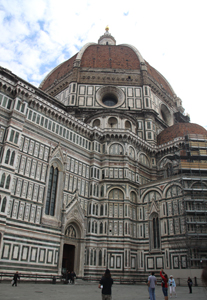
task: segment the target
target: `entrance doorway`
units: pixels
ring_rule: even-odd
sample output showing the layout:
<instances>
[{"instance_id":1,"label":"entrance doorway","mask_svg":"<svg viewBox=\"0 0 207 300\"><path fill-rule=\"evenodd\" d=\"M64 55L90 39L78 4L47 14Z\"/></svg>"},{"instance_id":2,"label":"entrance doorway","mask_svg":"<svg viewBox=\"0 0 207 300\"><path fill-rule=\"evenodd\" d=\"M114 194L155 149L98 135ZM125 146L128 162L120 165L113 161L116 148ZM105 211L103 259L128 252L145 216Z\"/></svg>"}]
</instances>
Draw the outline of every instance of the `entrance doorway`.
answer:
<instances>
[{"instance_id":1,"label":"entrance doorway","mask_svg":"<svg viewBox=\"0 0 207 300\"><path fill-rule=\"evenodd\" d=\"M75 250L75 246L66 244L64 244L63 255L62 268L62 272L65 273L66 273L67 270L72 271L74 270L74 266Z\"/></svg>"}]
</instances>

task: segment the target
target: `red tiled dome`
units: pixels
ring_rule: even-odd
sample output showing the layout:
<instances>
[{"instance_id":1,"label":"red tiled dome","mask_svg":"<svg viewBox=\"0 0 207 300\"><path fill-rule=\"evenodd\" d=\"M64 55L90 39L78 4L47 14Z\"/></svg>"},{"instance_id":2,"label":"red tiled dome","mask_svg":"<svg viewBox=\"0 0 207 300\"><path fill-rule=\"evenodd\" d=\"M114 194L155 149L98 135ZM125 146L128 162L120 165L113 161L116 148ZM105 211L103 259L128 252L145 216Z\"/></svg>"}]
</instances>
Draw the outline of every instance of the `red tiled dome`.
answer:
<instances>
[{"instance_id":1,"label":"red tiled dome","mask_svg":"<svg viewBox=\"0 0 207 300\"><path fill-rule=\"evenodd\" d=\"M117 45L90 45L85 51L82 57L81 62L81 67L102 68L122 69L129 70L133 70L140 69L140 63L138 58L136 54L133 50L126 46Z\"/></svg>"},{"instance_id":2,"label":"red tiled dome","mask_svg":"<svg viewBox=\"0 0 207 300\"><path fill-rule=\"evenodd\" d=\"M207 130L201 126L197 124L191 123L177 123L170 127L169 127L161 132L157 137L157 144L160 145L168 142L171 141L176 138L180 137L184 137L185 135L192 134L199 134L207 136Z\"/></svg>"},{"instance_id":3,"label":"red tiled dome","mask_svg":"<svg viewBox=\"0 0 207 300\"><path fill-rule=\"evenodd\" d=\"M67 73L71 72L73 68L73 64L76 58L77 54L75 54L75 55L66 61L62 63L50 72L45 78L40 85L42 90L45 90L55 82L55 80L58 80L65 76Z\"/></svg>"},{"instance_id":4,"label":"red tiled dome","mask_svg":"<svg viewBox=\"0 0 207 300\"><path fill-rule=\"evenodd\" d=\"M55 81L65 77L68 74L73 71L73 67L75 60L80 61L80 68L106 69L138 70L140 70L140 63L145 63L147 68L148 75L156 81L172 96L174 96L174 92L170 85L167 81L157 70L150 66L151 65L142 59L137 53L137 49L132 46L128 45L110 45L90 44L86 44L80 51L80 52L58 66L48 74L42 82L40 86L41 90L46 90L55 83Z\"/></svg>"}]
</instances>

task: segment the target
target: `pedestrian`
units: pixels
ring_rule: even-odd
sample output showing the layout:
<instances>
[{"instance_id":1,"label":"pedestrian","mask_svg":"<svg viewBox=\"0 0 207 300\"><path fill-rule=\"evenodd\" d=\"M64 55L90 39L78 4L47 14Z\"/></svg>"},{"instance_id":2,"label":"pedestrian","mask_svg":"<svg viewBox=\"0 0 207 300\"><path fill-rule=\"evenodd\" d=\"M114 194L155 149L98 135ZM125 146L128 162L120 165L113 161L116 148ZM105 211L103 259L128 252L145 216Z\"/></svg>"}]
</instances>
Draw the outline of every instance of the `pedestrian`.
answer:
<instances>
[{"instance_id":1,"label":"pedestrian","mask_svg":"<svg viewBox=\"0 0 207 300\"><path fill-rule=\"evenodd\" d=\"M99 284L99 288L103 289L102 290L102 300L110 300L112 299L111 294L112 294L111 289L113 283L113 279L111 277L110 271L111 270L107 269L106 270L103 277L101 279Z\"/></svg>"},{"instance_id":2,"label":"pedestrian","mask_svg":"<svg viewBox=\"0 0 207 300\"><path fill-rule=\"evenodd\" d=\"M75 279L76 275L74 271L72 271L70 275L71 275L71 282L73 285L75 281L74 277Z\"/></svg>"},{"instance_id":3,"label":"pedestrian","mask_svg":"<svg viewBox=\"0 0 207 300\"><path fill-rule=\"evenodd\" d=\"M162 290L164 295L164 299L167 300L168 300L168 278L167 274L162 270L164 269L161 269L160 274L160 275L162 279Z\"/></svg>"},{"instance_id":4,"label":"pedestrian","mask_svg":"<svg viewBox=\"0 0 207 300\"><path fill-rule=\"evenodd\" d=\"M19 275L17 270L13 277L12 284L13 287L14 285L17 286L17 279L21 280L20 279L20 276Z\"/></svg>"},{"instance_id":5,"label":"pedestrian","mask_svg":"<svg viewBox=\"0 0 207 300\"><path fill-rule=\"evenodd\" d=\"M70 277L70 273L69 270L67 270L65 278L65 283L68 284L71 276Z\"/></svg>"},{"instance_id":6,"label":"pedestrian","mask_svg":"<svg viewBox=\"0 0 207 300\"><path fill-rule=\"evenodd\" d=\"M192 293L192 287L193 283L191 278L189 276L187 282L188 283L189 291L189 293Z\"/></svg>"},{"instance_id":7,"label":"pedestrian","mask_svg":"<svg viewBox=\"0 0 207 300\"><path fill-rule=\"evenodd\" d=\"M156 300L155 297L155 285L157 284L157 280L155 276L154 277L154 272L151 272L151 274L148 279L148 283L149 289L150 300Z\"/></svg>"},{"instance_id":8,"label":"pedestrian","mask_svg":"<svg viewBox=\"0 0 207 300\"><path fill-rule=\"evenodd\" d=\"M171 299L173 292L175 295L175 297L177 297L176 292L176 285L175 281L172 274L171 276L170 274L170 277L168 283L170 290L170 297Z\"/></svg>"}]
</instances>

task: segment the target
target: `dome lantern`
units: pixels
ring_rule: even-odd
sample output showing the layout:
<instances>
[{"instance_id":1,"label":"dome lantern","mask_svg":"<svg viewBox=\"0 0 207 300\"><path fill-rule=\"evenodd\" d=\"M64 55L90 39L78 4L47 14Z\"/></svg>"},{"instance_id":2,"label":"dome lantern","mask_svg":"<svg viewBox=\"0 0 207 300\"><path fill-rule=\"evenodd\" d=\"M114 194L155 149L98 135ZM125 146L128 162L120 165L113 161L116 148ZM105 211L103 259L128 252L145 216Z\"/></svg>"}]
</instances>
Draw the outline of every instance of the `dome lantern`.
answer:
<instances>
[{"instance_id":1,"label":"dome lantern","mask_svg":"<svg viewBox=\"0 0 207 300\"><path fill-rule=\"evenodd\" d=\"M103 45L116 45L116 41L113 36L109 33L109 29L108 24L105 29L105 33L99 38L98 43L98 44Z\"/></svg>"}]
</instances>

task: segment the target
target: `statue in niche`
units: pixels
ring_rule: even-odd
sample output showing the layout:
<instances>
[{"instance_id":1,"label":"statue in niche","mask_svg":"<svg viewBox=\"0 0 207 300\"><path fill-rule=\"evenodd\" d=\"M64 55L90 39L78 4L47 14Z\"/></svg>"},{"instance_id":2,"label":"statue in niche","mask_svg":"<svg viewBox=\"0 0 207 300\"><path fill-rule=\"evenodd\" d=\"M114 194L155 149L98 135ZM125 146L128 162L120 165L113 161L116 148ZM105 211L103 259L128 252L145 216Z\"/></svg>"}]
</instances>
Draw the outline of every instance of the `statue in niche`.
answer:
<instances>
[{"instance_id":1,"label":"statue in niche","mask_svg":"<svg viewBox=\"0 0 207 300\"><path fill-rule=\"evenodd\" d=\"M66 229L65 234L65 235L69 237L74 238L76 237L76 233L75 228L71 225Z\"/></svg>"}]
</instances>

